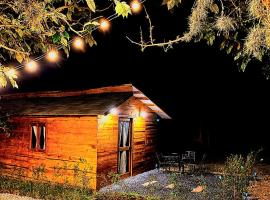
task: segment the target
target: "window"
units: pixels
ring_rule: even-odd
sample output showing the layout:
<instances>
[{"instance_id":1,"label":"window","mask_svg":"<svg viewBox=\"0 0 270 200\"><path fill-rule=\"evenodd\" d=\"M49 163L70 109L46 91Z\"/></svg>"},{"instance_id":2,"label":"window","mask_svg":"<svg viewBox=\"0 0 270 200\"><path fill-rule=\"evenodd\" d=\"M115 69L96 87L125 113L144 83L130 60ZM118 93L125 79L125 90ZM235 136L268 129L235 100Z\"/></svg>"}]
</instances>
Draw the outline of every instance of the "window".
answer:
<instances>
[{"instance_id":1,"label":"window","mask_svg":"<svg viewBox=\"0 0 270 200\"><path fill-rule=\"evenodd\" d=\"M46 147L46 129L45 125L37 124L35 124L31 126L31 149L35 150L39 150L44 151Z\"/></svg>"}]
</instances>

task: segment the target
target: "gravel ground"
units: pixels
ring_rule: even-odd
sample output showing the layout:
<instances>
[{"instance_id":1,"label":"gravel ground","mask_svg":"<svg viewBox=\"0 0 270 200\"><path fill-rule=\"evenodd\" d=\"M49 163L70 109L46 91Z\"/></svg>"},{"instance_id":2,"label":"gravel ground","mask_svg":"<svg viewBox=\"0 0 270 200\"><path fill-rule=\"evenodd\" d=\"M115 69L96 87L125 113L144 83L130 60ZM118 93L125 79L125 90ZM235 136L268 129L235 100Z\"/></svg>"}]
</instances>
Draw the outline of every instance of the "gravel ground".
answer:
<instances>
[{"instance_id":1,"label":"gravel ground","mask_svg":"<svg viewBox=\"0 0 270 200\"><path fill-rule=\"evenodd\" d=\"M36 200L38 199L34 199L29 197L24 197L16 195L15 195L4 193L5 194L0 194L0 200Z\"/></svg>"},{"instance_id":2,"label":"gravel ground","mask_svg":"<svg viewBox=\"0 0 270 200\"><path fill-rule=\"evenodd\" d=\"M157 197L163 199L175 199L182 200L180 199L197 200L210 200L219 199L217 195L219 191L218 190L217 184L219 180L217 176L213 175L199 176L189 175L185 174L183 175L175 173L165 172L156 170L152 170L123 180L115 184L102 188L99 192L104 193L113 191L118 192L135 192L140 194L144 196L150 196ZM195 188L199 186L203 186L204 190L198 193L190 192ZM172 185L170 184L174 184L174 188L166 188L166 186ZM143 186L145 183L150 185L146 186Z\"/></svg>"}]
</instances>

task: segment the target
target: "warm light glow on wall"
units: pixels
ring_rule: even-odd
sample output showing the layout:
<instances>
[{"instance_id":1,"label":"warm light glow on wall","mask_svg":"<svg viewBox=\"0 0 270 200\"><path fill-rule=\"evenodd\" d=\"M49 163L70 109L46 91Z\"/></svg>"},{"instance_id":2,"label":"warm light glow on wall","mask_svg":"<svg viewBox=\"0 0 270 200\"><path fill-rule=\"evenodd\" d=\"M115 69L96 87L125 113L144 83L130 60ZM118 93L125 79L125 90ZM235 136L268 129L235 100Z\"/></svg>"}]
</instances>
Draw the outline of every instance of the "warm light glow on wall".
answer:
<instances>
[{"instance_id":1,"label":"warm light glow on wall","mask_svg":"<svg viewBox=\"0 0 270 200\"><path fill-rule=\"evenodd\" d=\"M140 117L145 118L147 117L147 112L143 111L140 112Z\"/></svg>"},{"instance_id":2,"label":"warm light glow on wall","mask_svg":"<svg viewBox=\"0 0 270 200\"><path fill-rule=\"evenodd\" d=\"M85 42L84 42L83 38L79 37L76 37L73 42L72 45L72 47L76 50L82 50L80 51L84 50L85 46Z\"/></svg>"},{"instance_id":3,"label":"warm light glow on wall","mask_svg":"<svg viewBox=\"0 0 270 200\"><path fill-rule=\"evenodd\" d=\"M49 62L57 62L59 59L59 54L57 50L51 50L47 53L46 57Z\"/></svg>"},{"instance_id":4,"label":"warm light glow on wall","mask_svg":"<svg viewBox=\"0 0 270 200\"><path fill-rule=\"evenodd\" d=\"M108 19L103 18L99 20L99 24L100 24L99 28L102 32L106 32L109 31L110 27L110 23Z\"/></svg>"},{"instance_id":5,"label":"warm light glow on wall","mask_svg":"<svg viewBox=\"0 0 270 200\"><path fill-rule=\"evenodd\" d=\"M118 120L118 117L111 114L106 114L108 115L103 115L99 117L98 123L98 127L101 128L102 128L107 124L111 124Z\"/></svg>"},{"instance_id":6,"label":"warm light glow on wall","mask_svg":"<svg viewBox=\"0 0 270 200\"><path fill-rule=\"evenodd\" d=\"M110 114L115 115L119 114L118 113L118 110L116 108L112 108L110 111Z\"/></svg>"},{"instance_id":7,"label":"warm light glow on wall","mask_svg":"<svg viewBox=\"0 0 270 200\"><path fill-rule=\"evenodd\" d=\"M36 61L31 60L27 63L26 63L25 67L26 71L27 71L32 73L37 71L38 67L38 65Z\"/></svg>"},{"instance_id":8,"label":"warm light glow on wall","mask_svg":"<svg viewBox=\"0 0 270 200\"><path fill-rule=\"evenodd\" d=\"M142 5L140 1L138 0L133 0L130 4L131 9L133 13L139 13L142 9Z\"/></svg>"}]
</instances>

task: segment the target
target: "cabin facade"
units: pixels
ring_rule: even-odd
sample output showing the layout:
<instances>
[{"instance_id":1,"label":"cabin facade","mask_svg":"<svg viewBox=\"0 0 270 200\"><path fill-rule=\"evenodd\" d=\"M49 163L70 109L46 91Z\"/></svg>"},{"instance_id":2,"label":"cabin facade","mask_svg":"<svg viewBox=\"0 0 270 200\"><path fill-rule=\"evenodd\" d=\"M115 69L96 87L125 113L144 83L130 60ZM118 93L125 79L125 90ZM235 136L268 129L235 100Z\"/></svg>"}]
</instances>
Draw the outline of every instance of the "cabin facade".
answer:
<instances>
[{"instance_id":1,"label":"cabin facade","mask_svg":"<svg viewBox=\"0 0 270 200\"><path fill-rule=\"evenodd\" d=\"M154 168L155 164L155 155L157 144L157 119L170 119L170 117L140 91L129 83L125 85L99 88L80 91L64 92L51 92L29 93L2 95L0 101L1 111L10 115L9 120L12 125L12 131L11 135L0 134L0 172L12 176L22 176L26 178L76 185L86 186L95 190L108 181L108 174L119 174L123 177L130 176Z\"/></svg>"}]
</instances>

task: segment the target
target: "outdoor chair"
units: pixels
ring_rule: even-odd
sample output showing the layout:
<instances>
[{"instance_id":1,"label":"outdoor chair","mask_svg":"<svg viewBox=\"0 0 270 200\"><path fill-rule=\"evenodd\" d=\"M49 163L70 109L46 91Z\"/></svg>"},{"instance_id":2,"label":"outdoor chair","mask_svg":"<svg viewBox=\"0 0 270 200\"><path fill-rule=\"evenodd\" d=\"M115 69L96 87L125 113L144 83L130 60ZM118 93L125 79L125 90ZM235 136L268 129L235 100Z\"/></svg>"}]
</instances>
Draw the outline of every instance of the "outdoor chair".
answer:
<instances>
[{"instance_id":1,"label":"outdoor chair","mask_svg":"<svg viewBox=\"0 0 270 200\"><path fill-rule=\"evenodd\" d=\"M183 154L182 155L182 160L189 163L195 163L196 160L195 155L195 151L187 151Z\"/></svg>"},{"instance_id":2,"label":"outdoor chair","mask_svg":"<svg viewBox=\"0 0 270 200\"><path fill-rule=\"evenodd\" d=\"M163 167L167 170L168 166L168 164L164 158L162 153L160 153L156 152L157 167L157 168L159 172L160 168L164 168Z\"/></svg>"},{"instance_id":3,"label":"outdoor chair","mask_svg":"<svg viewBox=\"0 0 270 200\"><path fill-rule=\"evenodd\" d=\"M195 151L185 151L185 153L181 155L182 160L181 160L183 167L184 170L183 171L191 173L194 173L196 169L196 159L195 155L196 155Z\"/></svg>"},{"instance_id":4,"label":"outdoor chair","mask_svg":"<svg viewBox=\"0 0 270 200\"><path fill-rule=\"evenodd\" d=\"M171 153L170 155L164 155L161 153L156 153L157 163L157 167L159 171L161 169L159 168L164 168L167 172L167 170L171 171L171 168L174 167L178 167L180 172L184 170L183 167L183 163L180 158L179 154L175 153Z\"/></svg>"}]
</instances>

